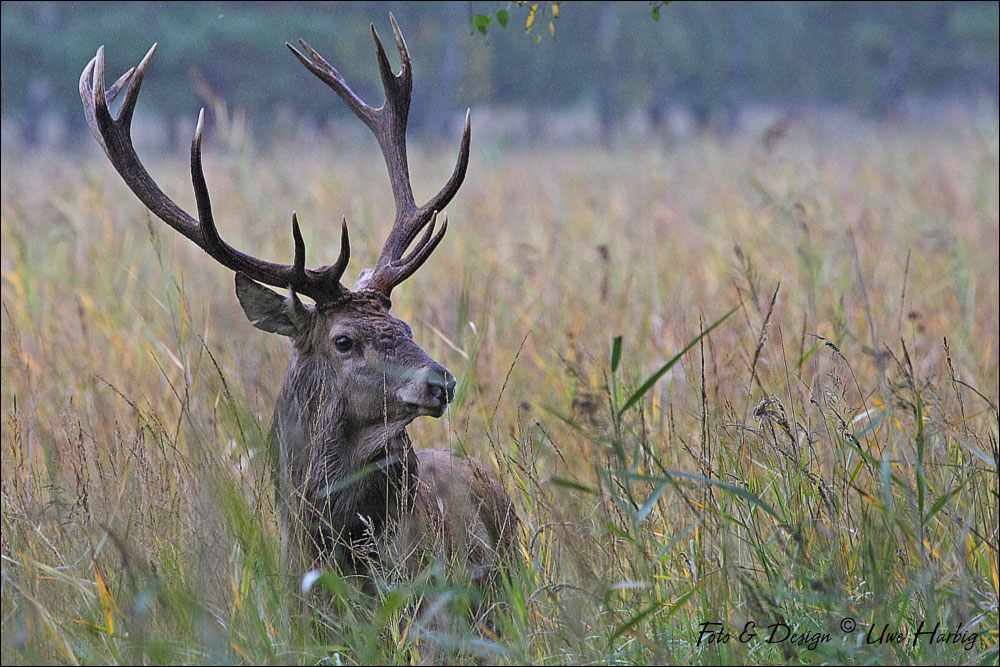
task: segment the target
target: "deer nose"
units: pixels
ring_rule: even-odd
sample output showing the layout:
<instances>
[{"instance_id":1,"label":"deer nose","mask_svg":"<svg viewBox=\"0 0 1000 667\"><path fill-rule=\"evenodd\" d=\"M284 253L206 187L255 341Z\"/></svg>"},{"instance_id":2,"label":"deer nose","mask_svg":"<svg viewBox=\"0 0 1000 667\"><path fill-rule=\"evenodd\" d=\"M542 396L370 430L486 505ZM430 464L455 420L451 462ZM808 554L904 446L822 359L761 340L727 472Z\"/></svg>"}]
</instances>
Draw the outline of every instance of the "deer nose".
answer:
<instances>
[{"instance_id":1,"label":"deer nose","mask_svg":"<svg viewBox=\"0 0 1000 667\"><path fill-rule=\"evenodd\" d=\"M431 399L442 404L450 403L454 398L456 383L456 379L447 369L441 368L439 372L434 372L430 373L426 380L428 393Z\"/></svg>"}]
</instances>

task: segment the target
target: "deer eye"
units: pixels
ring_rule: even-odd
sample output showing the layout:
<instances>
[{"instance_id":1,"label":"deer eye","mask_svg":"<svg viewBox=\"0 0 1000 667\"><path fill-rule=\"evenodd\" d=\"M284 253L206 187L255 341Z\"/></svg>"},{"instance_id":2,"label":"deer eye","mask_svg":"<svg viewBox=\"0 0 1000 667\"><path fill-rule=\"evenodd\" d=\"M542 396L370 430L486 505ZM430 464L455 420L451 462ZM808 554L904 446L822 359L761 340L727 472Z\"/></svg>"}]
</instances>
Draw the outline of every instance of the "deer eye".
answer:
<instances>
[{"instance_id":1,"label":"deer eye","mask_svg":"<svg viewBox=\"0 0 1000 667\"><path fill-rule=\"evenodd\" d=\"M334 341L335 346L338 351L342 352L346 352L350 350L353 346L353 341L349 337L341 335L336 337Z\"/></svg>"}]
</instances>

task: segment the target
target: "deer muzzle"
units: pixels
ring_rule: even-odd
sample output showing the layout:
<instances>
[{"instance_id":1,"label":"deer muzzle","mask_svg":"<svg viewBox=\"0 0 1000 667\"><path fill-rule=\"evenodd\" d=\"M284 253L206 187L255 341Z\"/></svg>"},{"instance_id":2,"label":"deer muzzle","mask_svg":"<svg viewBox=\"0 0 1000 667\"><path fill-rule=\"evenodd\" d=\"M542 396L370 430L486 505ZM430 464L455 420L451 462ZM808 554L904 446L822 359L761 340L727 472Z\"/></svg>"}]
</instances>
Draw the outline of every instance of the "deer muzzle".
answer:
<instances>
[{"instance_id":1,"label":"deer muzzle","mask_svg":"<svg viewBox=\"0 0 1000 667\"><path fill-rule=\"evenodd\" d=\"M416 408L419 414L439 417L443 415L449 403L453 400L455 395L456 379L446 368L435 362L420 369L403 389L401 397L405 402Z\"/></svg>"}]
</instances>

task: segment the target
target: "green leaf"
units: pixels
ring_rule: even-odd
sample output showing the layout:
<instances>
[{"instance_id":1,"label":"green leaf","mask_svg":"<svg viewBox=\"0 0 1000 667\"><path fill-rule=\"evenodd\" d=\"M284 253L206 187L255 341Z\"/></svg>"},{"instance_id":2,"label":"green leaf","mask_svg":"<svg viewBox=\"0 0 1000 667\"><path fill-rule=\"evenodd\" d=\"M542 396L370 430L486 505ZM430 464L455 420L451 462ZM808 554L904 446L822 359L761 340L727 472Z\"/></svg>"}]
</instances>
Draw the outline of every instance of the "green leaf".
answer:
<instances>
[{"instance_id":1,"label":"green leaf","mask_svg":"<svg viewBox=\"0 0 1000 667\"><path fill-rule=\"evenodd\" d=\"M867 463L873 468L878 469L882 469L883 462L875 458L862 448L857 436L851 434L846 440L862 458ZM891 468L884 469L882 474L888 474L888 479L902 489L908 488L899 477L891 472ZM858 435L863 435L863 431L862 433Z\"/></svg>"},{"instance_id":2,"label":"green leaf","mask_svg":"<svg viewBox=\"0 0 1000 667\"><path fill-rule=\"evenodd\" d=\"M496 14L496 18L497 22L502 26L500 27L506 28L507 22L508 24L509 14L507 10L499 10Z\"/></svg>"},{"instance_id":3,"label":"green leaf","mask_svg":"<svg viewBox=\"0 0 1000 667\"><path fill-rule=\"evenodd\" d=\"M665 613L664 620L669 618L678 610L684 607L689 598L696 592L702 588L706 579L703 579L672 604L667 604L659 602L653 604L648 607L634 616L621 626L612 634L611 641L613 641L630 630L656 612L665 609Z\"/></svg>"},{"instance_id":4,"label":"green leaf","mask_svg":"<svg viewBox=\"0 0 1000 667\"><path fill-rule=\"evenodd\" d=\"M987 665L996 664L998 656L1000 653L1000 644L996 645L990 650L983 653L979 661L978 665Z\"/></svg>"},{"instance_id":5,"label":"green leaf","mask_svg":"<svg viewBox=\"0 0 1000 667\"><path fill-rule=\"evenodd\" d=\"M612 373L616 372L620 362L622 349L622 336L616 336L613 340L612 346L611 365L611 369Z\"/></svg>"},{"instance_id":6,"label":"green leaf","mask_svg":"<svg viewBox=\"0 0 1000 667\"><path fill-rule=\"evenodd\" d=\"M758 506L780 522L784 521L772 507L750 491L738 485L707 478L703 476L690 473L680 472L670 472L670 476L686 478L710 484L716 486L722 490L740 497Z\"/></svg>"},{"instance_id":7,"label":"green leaf","mask_svg":"<svg viewBox=\"0 0 1000 667\"><path fill-rule=\"evenodd\" d=\"M821 345L821 341L818 341L812 345L809 350L807 350L795 365L794 369L797 370L802 367L802 366Z\"/></svg>"},{"instance_id":8,"label":"green leaf","mask_svg":"<svg viewBox=\"0 0 1000 667\"><path fill-rule=\"evenodd\" d=\"M652 2L651 16L654 21L660 21L660 10L670 4L671 0L664 0L660 1Z\"/></svg>"},{"instance_id":9,"label":"green leaf","mask_svg":"<svg viewBox=\"0 0 1000 667\"><path fill-rule=\"evenodd\" d=\"M956 440L962 445L971 453L980 459L989 466L994 469L996 469L997 463L995 459L984 451L974 446L961 437L956 435Z\"/></svg>"},{"instance_id":10,"label":"green leaf","mask_svg":"<svg viewBox=\"0 0 1000 667\"><path fill-rule=\"evenodd\" d=\"M552 484L563 487L583 492L594 495L598 495L598 491L584 484L572 480L557 476L553 476L548 479Z\"/></svg>"},{"instance_id":11,"label":"green leaf","mask_svg":"<svg viewBox=\"0 0 1000 667\"><path fill-rule=\"evenodd\" d=\"M943 506L946 502L956 495L967 483L970 480L967 478L964 482L950 491L943 494L937 498L928 511L924 518L925 523L929 521Z\"/></svg>"},{"instance_id":12,"label":"green leaf","mask_svg":"<svg viewBox=\"0 0 1000 667\"><path fill-rule=\"evenodd\" d=\"M771 205L775 199L756 175L752 173L748 173L747 176L749 183L752 187L760 196L763 200L764 205Z\"/></svg>"},{"instance_id":13,"label":"green leaf","mask_svg":"<svg viewBox=\"0 0 1000 667\"><path fill-rule=\"evenodd\" d=\"M635 481L658 483L676 478L688 479L713 485L727 492L738 496L758 506L780 522L784 521L778 513L769 505L753 493L738 485L704 477L693 473L670 471L666 471L664 475L652 475L642 474L626 470L609 470L608 475L614 476Z\"/></svg>"},{"instance_id":14,"label":"green leaf","mask_svg":"<svg viewBox=\"0 0 1000 667\"><path fill-rule=\"evenodd\" d=\"M660 483L638 511L635 519L636 525L640 524L648 515L655 505L657 501L666 489L669 483L669 480L665 480L664 482Z\"/></svg>"},{"instance_id":15,"label":"green leaf","mask_svg":"<svg viewBox=\"0 0 1000 667\"><path fill-rule=\"evenodd\" d=\"M611 638L612 642L623 634L627 632L643 621L651 615L665 608L667 606L658 602L650 605L647 608L630 618L627 622L616 629Z\"/></svg>"},{"instance_id":16,"label":"green leaf","mask_svg":"<svg viewBox=\"0 0 1000 667\"><path fill-rule=\"evenodd\" d=\"M477 14L473 20L473 24L476 30L483 34L487 34L487 29L492 20L490 16L481 14Z\"/></svg>"},{"instance_id":17,"label":"green leaf","mask_svg":"<svg viewBox=\"0 0 1000 667\"><path fill-rule=\"evenodd\" d=\"M734 307L711 325L690 342L678 353L647 379L626 402L619 412L622 413L641 399L644 394L674 365L688 351L704 337L731 316L740 306L741 304Z\"/></svg>"},{"instance_id":18,"label":"green leaf","mask_svg":"<svg viewBox=\"0 0 1000 667\"><path fill-rule=\"evenodd\" d=\"M609 521L605 523L605 527L614 534L630 543L634 543L635 541L633 537L624 531L612 522Z\"/></svg>"}]
</instances>

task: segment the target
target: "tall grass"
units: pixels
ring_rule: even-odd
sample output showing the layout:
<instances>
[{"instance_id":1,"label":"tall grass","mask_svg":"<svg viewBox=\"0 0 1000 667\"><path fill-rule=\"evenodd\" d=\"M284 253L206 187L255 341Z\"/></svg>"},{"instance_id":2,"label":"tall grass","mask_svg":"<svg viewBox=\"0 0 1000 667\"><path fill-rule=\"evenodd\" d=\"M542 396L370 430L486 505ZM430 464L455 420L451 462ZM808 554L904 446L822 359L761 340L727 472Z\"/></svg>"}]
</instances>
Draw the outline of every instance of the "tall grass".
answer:
<instances>
[{"instance_id":1,"label":"tall grass","mask_svg":"<svg viewBox=\"0 0 1000 667\"><path fill-rule=\"evenodd\" d=\"M276 508L262 448L287 359L286 342L249 327L234 297L231 274L145 212L100 154L17 153L2 157L2 658L4 663L406 663L436 660L507 663L756 663L797 662L998 663L998 236L998 131L993 115L978 122L959 117L932 129L862 125L834 131L803 123L774 145L748 135L614 148L475 145L468 179L452 208L449 238L396 298L397 315L413 324L416 341L460 378L457 399L443 420L419 420L409 428L418 446L448 447L487 462L506 483L522 519L521 557L494 601L494 627L471 628L459 613L448 632L429 632L416 609L435 603L463 609L480 596L428 570L426 576L372 596L331 570L313 585L323 591L305 611L293 602L281 573ZM208 146L205 166L222 233L236 246L269 259L290 262L289 210L297 209L313 265L336 254L340 214L352 225L352 269L371 265L392 215L392 200L375 145L351 146L326 138L265 147ZM449 173L452 146L413 148L416 198L427 197ZM193 210L185 157L146 158L164 189Z\"/></svg>"}]
</instances>

